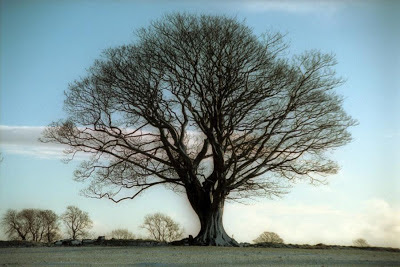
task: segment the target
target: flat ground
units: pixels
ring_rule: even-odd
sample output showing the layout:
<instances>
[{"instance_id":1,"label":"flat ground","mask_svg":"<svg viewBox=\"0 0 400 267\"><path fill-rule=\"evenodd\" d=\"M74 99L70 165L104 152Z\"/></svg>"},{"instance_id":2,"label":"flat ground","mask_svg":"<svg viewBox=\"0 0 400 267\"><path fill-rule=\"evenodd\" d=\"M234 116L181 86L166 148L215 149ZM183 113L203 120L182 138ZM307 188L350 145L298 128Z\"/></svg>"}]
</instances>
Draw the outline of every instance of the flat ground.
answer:
<instances>
[{"instance_id":1,"label":"flat ground","mask_svg":"<svg viewBox=\"0 0 400 267\"><path fill-rule=\"evenodd\" d=\"M354 249L299 249L277 248L236 248L214 247L175 247L171 246L155 247L104 247L94 246L92 247L42 247L20 248L0 248L0 266L97 266L108 265L121 266L125 265L138 266L185 266L189 265L208 266L249 266L335 266L400 266L400 252L373 251Z\"/></svg>"}]
</instances>

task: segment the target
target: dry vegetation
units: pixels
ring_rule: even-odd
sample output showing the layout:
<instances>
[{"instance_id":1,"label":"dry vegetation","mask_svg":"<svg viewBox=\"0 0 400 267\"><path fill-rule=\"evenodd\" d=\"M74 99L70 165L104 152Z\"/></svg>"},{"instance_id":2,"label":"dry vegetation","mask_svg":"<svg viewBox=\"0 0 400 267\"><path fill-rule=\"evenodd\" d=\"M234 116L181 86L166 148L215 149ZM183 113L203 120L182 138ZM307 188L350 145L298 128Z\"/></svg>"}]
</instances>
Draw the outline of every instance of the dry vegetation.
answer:
<instances>
[{"instance_id":1,"label":"dry vegetation","mask_svg":"<svg viewBox=\"0 0 400 267\"><path fill-rule=\"evenodd\" d=\"M80 248L68 247L44 247L22 248L0 248L0 265L69 265L120 265L129 264L157 266L170 264L184 266L188 264L223 266L246 266L250 265L255 266L358 266L362 265L377 266L400 266L400 253L391 251L375 251L349 248L343 249L304 249L254 248L210 247L184 247L168 246L146 247L133 246L127 247L101 247L93 246Z\"/></svg>"}]
</instances>

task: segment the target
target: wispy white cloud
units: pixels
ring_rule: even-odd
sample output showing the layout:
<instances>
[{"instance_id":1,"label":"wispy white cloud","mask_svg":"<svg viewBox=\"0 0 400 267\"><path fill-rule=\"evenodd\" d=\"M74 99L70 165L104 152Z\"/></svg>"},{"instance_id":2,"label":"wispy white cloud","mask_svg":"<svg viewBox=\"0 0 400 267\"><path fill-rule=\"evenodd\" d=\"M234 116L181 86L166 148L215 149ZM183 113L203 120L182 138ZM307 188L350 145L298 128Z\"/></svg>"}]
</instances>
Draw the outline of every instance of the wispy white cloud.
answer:
<instances>
[{"instance_id":1,"label":"wispy white cloud","mask_svg":"<svg viewBox=\"0 0 400 267\"><path fill-rule=\"evenodd\" d=\"M45 127L39 126L38 127L32 126L10 126L0 125L0 143L3 144L13 144L30 145L34 142L37 142L37 140L40 136L41 132L45 129Z\"/></svg>"},{"instance_id":2,"label":"wispy white cloud","mask_svg":"<svg viewBox=\"0 0 400 267\"><path fill-rule=\"evenodd\" d=\"M279 11L293 13L309 13L314 12L333 13L337 11L346 5L346 1L339 1L325 0L321 1L303 0L285 0L281 1L275 0L249 0L251 1L236 2L240 5L245 9L252 12ZM347 0L347 4L349 3Z\"/></svg>"},{"instance_id":3,"label":"wispy white cloud","mask_svg":"<svg viewBox=\"0 0 400 267\"><path fill-rule=\"evenodd\" d=\"M55 158L60 159L65 157L63 152L67 147L59 144L43 143L39 141L41 134L45 127L21 126L8 126L0 125L0 146L1 150L5 153L32 156L40 158Z\"/></svg>"},{"instance_id":4,"label":"wispy white cloud","mask_svg":"<svg viewBox=\"0 0 400 267\"><path fill-rule=\"evenodd\" d=\"M67 156L62 152L69 147L65 145L50 143L43 143L38 140L46 126L12 126L0 125L0 149L6 153L31 156L42 158L56 158L63 159ZM196 149L197 145L202 142L203 136L195 131L189 131L188 134L191 137L188 143L189 147ZM82 153L77 153L74 158L77 159L81 159L89 157L89 155Z\"/></svg>"}]
</instances>

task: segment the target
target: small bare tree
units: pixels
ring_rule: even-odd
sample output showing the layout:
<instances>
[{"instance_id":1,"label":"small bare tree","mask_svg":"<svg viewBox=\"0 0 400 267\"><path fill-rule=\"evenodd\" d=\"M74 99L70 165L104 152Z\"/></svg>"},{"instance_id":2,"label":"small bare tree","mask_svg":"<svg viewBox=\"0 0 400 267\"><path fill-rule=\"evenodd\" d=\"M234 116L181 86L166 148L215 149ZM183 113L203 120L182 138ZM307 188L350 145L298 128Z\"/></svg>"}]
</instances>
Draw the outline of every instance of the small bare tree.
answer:
<instances>
[{"instance_id":1,"label":"small bare tree","mask_svg":"<svg viewBox=\"0 0 400 267\"><path fill-rule=\"evenodd\" d=\"M368 247L370 246L368 242L364 239L363 238L359 238L354 240L353 241L353 245L359 247Z\"/></svg>"},{"instance_id":2,"label":"small bare tree","mask_svg":"<svg viewBox=\"0 0 400 267\"><path fill-rule=\"evenodd\" d=\"M183 229L181 229L178 223L177 223L170 217L161 213L156 213L151 215L147 215L143 224L142 227L148 231L151 238L156 240L160 242L170 242L178 239L183 236Z\"/></svg>"},{"instance_id":3,"label":"small bare tree","mask_svg":"<svg viewBox=\"0 0 400 267\"><path fill-rule=\"evenodd\" d=\"M26 240L29 232L29 227L27 223L22 217L17 210L9 209L4 215L2 218L1 224L5 233L8 237L10 240L17 239L22 240Z\"/></svg>"},{"instance_id":4,"label":"small bare tree","mask_svg":"<svg viewBox=\"0 0 400 267\"><path fill-rule=\"evenodd\" d=\"M264 232L254 240L252 241L255 243L282 243L284 242L282 238L277 234L273 232Z\"/></svg>"},{"instance_id":5,"label":"small bare tree","mask_svg":"<svg viewBox=\"0 0 400 267\"><path fill-rule=\"evenodd\" d=\"M43 225L44 232L46 241L49 243L53 242L60 234L59 223L59 218L57 214L50 210L41 210L40 213L41 221Z\"/></svg>"},{"instance_id":6,"label":"small bare tree","mask_svg":"<svg viewBox=\"0 0 400 267\"><path fill-rule=\"evenodd\" d=\"M93 223L91 219L89 217L88 213L81 210L78 207L74 206L68 206L66 212L62 215L62 219L67 229L68 235L73 239L75 239L79 237L84 237L88 235L87 229L93 228L92 227Z\"/></svg>"},{"instance_id":7,"label":"small bare tree","mask_svg":"<svg viewBox=\"0 0 400 267\"><path fill-rule=\"evenodd\" d=\"M37 242L43 241L42 240L42 239L45 233L45 229L41 214L41 210L37 209L23 209L19 214L23 219L25 221L28 228L29 235L31 240Z\"/></svg>"},{"instance_id":8,"label":"small bare tree","mask_svg":"<svg viewBox=\"0 0 400 267\"><path fill-rule=\"evenodd\" d=\"M112 231L111 231L110 235L109 233L110 238L119 239L133 239L135 238L134 234L127 229L116 229Z\"/></svg>"}]
</instances>

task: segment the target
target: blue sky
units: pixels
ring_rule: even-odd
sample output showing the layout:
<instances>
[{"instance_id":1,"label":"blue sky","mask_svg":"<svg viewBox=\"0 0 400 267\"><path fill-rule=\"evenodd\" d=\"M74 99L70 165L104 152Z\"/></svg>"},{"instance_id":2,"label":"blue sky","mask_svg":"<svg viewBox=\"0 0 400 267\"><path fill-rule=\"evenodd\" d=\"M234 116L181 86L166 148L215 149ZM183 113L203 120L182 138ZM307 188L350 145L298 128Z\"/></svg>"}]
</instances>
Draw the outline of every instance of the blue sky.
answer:
<instances>
[{"instance_id":1,"label":"blue sky","mask_svg":"<svg viewBox=\"0 0 400 267\"><path fill-rule=\"evenodd\" d=\"M52 209L61 215L67 205L76 205L89 212L95 223L93 233L104 234L116 227L124 227L139 235L145 234L139 227L146 214L159 211L169 214L184 226L187 234L197 234L198 222L185 198L162 188L154 189L134 200L117 204L104 200L87 199L78 194L84 186L72 180L72 172L81 159L65 164L61 162L62 146L38 144L37 139L44 126L63 117L63 93L69 83L81 77L105 48L135 41L134 30L147 25L167 12L182 11L194 13L222 14L235 16L253 28L256 35L271 30L286 33L293 55L312 48L335 53L339 63L335 70L348 81L336 90L345 97L344 107L349 114L359 121L359 125L351 129L354 139L352 143L331 153L341 166L340 173L329 177L329 185L316 187L303 183L296 184L291 193L281 199L247 201L246 205L235 203L227 203L224 221L227 232L240 241L251 241L264 231L276 231L286 242L301 243L325 243L350 244L353 239L364 236L373 245L400 247L400 76L398 72L400 68L400 20L398 16L400 6L397 1L216 1L124 1L7 1L1 0L0 61L0 149L4 159L0 166L0 216L8 209L37 208Z\"/></svg>"}]
</instances>

